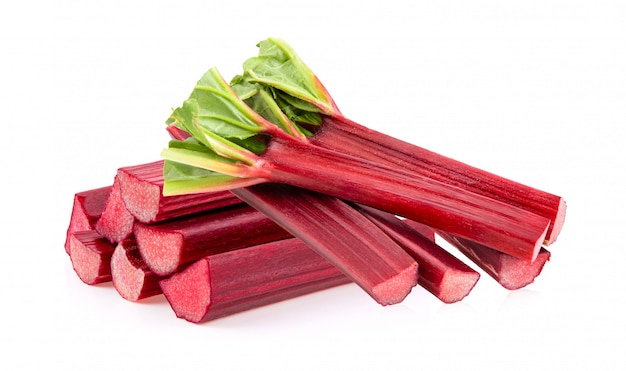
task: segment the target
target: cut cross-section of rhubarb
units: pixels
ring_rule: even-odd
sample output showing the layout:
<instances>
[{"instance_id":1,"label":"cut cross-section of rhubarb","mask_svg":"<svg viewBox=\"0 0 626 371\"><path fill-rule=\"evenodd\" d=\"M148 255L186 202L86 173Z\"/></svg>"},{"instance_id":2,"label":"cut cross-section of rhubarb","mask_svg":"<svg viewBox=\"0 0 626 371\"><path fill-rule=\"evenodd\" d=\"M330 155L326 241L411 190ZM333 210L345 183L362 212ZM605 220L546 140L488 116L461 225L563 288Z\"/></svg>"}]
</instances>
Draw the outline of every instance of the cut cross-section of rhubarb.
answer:
<instances>
[{"instance_id":1,"label":"cut cross-section of rhubarb","mask_svg":"<svg viewBox=\"0 0 626 371\"><path fill-rule=\"evenodd\" d=\"M160 275L167 275L175 272L192 263L198 259L208 255L291 237L289 233L261 213L245 204L241 203L229 207L153 224L136 223L134 231L140 253L143 259L152 271Z\"/></svg>"},{"instance_id":2,"label":"cut cross-section of rhubarb","mask_svg":"<svg viewBox=\"0 0 626 371\"><path fill-rule=\"evenodd\" d=\"M163 167L164 161L156 161L150 163L125 167L118 169L117 176L120 180L122 195L126 206L130 212L139 221L143 223L151 223L161 221L227 206L241 202L227 191L164 197L163 192Z\"/></svg>"},{"instance_id":3,"label":"cut cross-section of rhubarb","mask_svg":"<svg viewBox=\"0 0 626 371\"><path fill-rule=\"evenodd\" d=\"M506 289L513 290L522 288L532 283L538 277L547 261L549 261L551 255L549 251L544 248L541 249L537 257L532 263L500 252L468 240L450 235L444 232L438 232L444 239L460 251L493 278Z\"/></svg>"},{"instance_id":4,"label":"cut cross-section of rhubarb","mask_svg":"<svg viewBox=\"0 0 626 371\"><path fill-rule=\"evenodd\" d=\"M99 188L81 192L75 194L70 221L66 236L65 249L69 255L69 249L70 237L72 233L82 231L93 230L103 211L111 190L111 186L107 186Z\"/></svg>"},{"instance_id":5,"label":"cut cross-section of rhubarb","mask_svg":"<svg viewBox=\"0 0 626 371\"><path fill-rule=\"evenodd\" d=\"M136 243L133 239L128 239L117 244L111 259L111 272L113 285L122 298L131 301L135 301L163 293L162 292L158 282L163 278L151 271L141 258L137 248Z\"/></svg>"},{"instance_id":6,"label":"cut cross-section of rhubarb","mask_svg":"<svg viewBox=\"0 0 626 371\"><path fill-rule=\"evenodd\" d=\"M91 285L111 281L111 274L110 261L115 248L115 245L100 235L94 230L88 230L84 231L74 232L70 235L69 244L69 252L73 268L79 278L85 283Z\"/></svg>"},{"instance_id":7,"label":"cut cross-section of rhubarb","mask_svg":"<svg viewBox=\"0 0 626 371\"><path fill-rule=\"evenodd\" d=\"M177 317L196 323L204 322L247 310L293 298L299 296L350 282L348 278L318 254L297 239L291 238L283 240L209 256L199 260L181 272L161 281L160 284L165 296Z\"/></svg>"},{"instance_id":8,"label":"cut cross-section of rhubarb","mask_svg":"<svg viewBox=\"0 0 626 371\"><path fill-rule=\"evenodd\" d=\"M393 239L418 262L419 270L418 283L423 287L445 303L451 303L459 301L468 295L475 285L480 277L479 273L419 232L420 227L418 223L405 222L390 214L364 206L359 205L354 207L363 213L377 226Z\"/></svg>"},{"instance_id":9,"label":"cut cross-section of rhubarb","mask_svg":"<svg viewBox=\"0 0 626 371\"><path fill-rule=\"evenodd\" d=\"M126 207L122 199L119 178L116 176L104 209L101 217L96 224L95 229L103 236L115 243L123 240L129 237L132 232L134 221L135 220Z\"/></svg>"},{"instance_id":10,"label":"cut cross-section of rhubarb","mask_svg":"<svg viewBox=\"0 0 626 371\"><path fill-rule=\"evenodd\" d=\"M342 200L319 193L281 184L261 184L231 191L251 206L255 207L325 258L362 288L381 305L400 303L417 283L417 264L414 259L368 219Z\"/></svg>"}]
</instances>

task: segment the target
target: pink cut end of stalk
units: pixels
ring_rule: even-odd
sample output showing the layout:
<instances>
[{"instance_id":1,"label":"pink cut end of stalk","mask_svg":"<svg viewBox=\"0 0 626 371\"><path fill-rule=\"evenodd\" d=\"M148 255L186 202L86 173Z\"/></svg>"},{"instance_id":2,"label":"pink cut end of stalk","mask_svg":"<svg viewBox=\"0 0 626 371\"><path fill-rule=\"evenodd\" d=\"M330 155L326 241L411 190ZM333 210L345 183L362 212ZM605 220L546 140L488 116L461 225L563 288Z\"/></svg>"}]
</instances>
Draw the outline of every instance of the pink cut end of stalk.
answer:
<instances>
[{"instance_id":1,"label":"pink cut end of stalk","mask_svg":"<svg viewBox=\"0 0 626 371\"><path fill-rule=\"evenodd\" d=\"M74 270L79 278L86 284L91 285L111 281L110 260L114 250L114 246L109 241L102 237L95 230L89 230L73 233L70 237L69 249L71 262Z\"/></svg>"},{"instance_id":2,"label":"pink cut end of stalk","mask_svg":"<svg viewBox=\"0 0 626 371\"><path fill-rule=\"evenodd\" d=\"M549 261L551 255L549 251L542 248L539 254L533 263L532 263L503 254L502 256L501 267L505 267L500 271L499 283L505 288L511 290L516 290L526 286L534 282L535 278L540 274L546 262Z\"/></svg>"},{"instance_id":3,"label":"pink cut end of stalk","mask_svg":"<svg viewBox=\"0 0 626 371\"><path fill-rule=\"evenodd\" d=\"M560 198L556 216L554 221L549 230L544 243L546 246L551 244L556 241L558 236L562 229L565 221L566 213L566 203L564 199Z\"/></svg>"},{"instance_id":4,"label":"pink cut end of stalk","mask_svg":"<svg viewBox=\"0 0 626 371\"><path fill-rule=\"evenodd\" d=\"M131 214L139 221L143 223L152 223L232 205L241 202L228 191L204 192L173 196L163 196L163 189L164 181L163 174L164 160L149 163L125 167L118 169L117 176L120 181L121 192L124 203Z\"/></svg>"},{"instance_id":5,"label":"pink cut end of stalk","mask_svg":"<svg viewBox=\"0 0 626 371\"><path fill-rule=\"evenodd\" d=\"M529 264L533 263L535 261L539 254L543 246L543 242L546 240L547 232L548 234L549 225L548 225L545 230L542 236L543 237L539 239L535 245L533 252L532 258L529 262Z\"/></svg>"},{"instance_id":6,"label":"pink cut end of stalk","mask_svg":"<svg viewBox=\"0 0 626 371\"><path fill-rule=\"evenodd\" d=\"M130 301L136 301L140 297L142 288L144 284L145 274L143 270L134 266L127 257L126 250L122 244L118 244L113 254L111 261L113 285L120 295L123 298Z\"/></svg>"},{"instance_id":7,"label":"pink cut end of stalk","mask_svg":"<svg viewBox=\"0 0 626 371\"><path fill-rule=\"evenodd\" d=\"M136 178L121 168L117 175L123 188L123 199L129 211L140 221L145 223L154 220L159 210L159 206L162 190L160 186L149 181ZM146 168L148 166L158 164L159 172L162 172L162 162L145 164ZM158 180L162 186L162 178Z\"/></svg>"},{"instance_id":8,"label":"pink cut end of stalk","mask_svg":"<svg viewBox=\"0 0 626 371\"><path fill-rule=\"evenodd\" d=\"M71 234L75 232L91 230L95 228L95 226L103 211L111 190L111 186L108 186L100 188L81 192L75 194L70 221L66 236L65 249L69 255L69 246Z\"/></svg>"},{"instance_id":9,"label":"pink cut end of stalk","mask_svg":"<svg viewBox=\"0 0 626 371\"><path fill-rule=\"evenodd\" d=\"M183 245L183 236L179 233L161 231L146 225L137 224L134 230L135 237L137 241L140 254L143 259L153 272L159 275L165 275L171 273L178 267L181 256L181 249Z\"/></svg>"},{"instance_id":10,"label":"pink cut end of stalk","mask_svg":"<svg viewBox=\"0 0 626 371\"><path fill-rule=\"evenodd\" d=\"M417 284L417 268L418 270L417 262L402 271L398 274L377 285L372 288L373 295L381 305L390 305L402 302L406 296L410 293L412 288Z\"/></svg>"},{"instance_id":11,"label":"pink cut end of stalk","mask_svg":"<svg viewBox=\"0 0 626 371\"><path fill-rule=\"evenodd\" d=\"M418 276L418 283L446 304L461 300L468 295L480 278L480 274L452 255L435 243L433 230L411 220L402 221L392 215L359 205L359 209L380 228L391 237L411 255L417 262L419 266ZM426 232L427 236L422 235L422 231Z\"/></svg>"},{"instance_id":12,"label":"pink cut end of stalk","mask_svg":"<svg viewBox=\"0 0 626 371\"><path fill-rule=\"evenodd\" d=\"M177 317L195 323L201 322L206 314L210 305L211 299L211 290L209 272L209 262L205 259L200 259L182 272L160 281L161 288L167 300L170 304Z\"/></svg>"},{"instance_id":13,"label":"pink cut end of stalk","mask_svg":"<svg viewBox=\"0 0 626 371\"><path fill-rule=\"evenodd\" d=\"M507 289L514 290L524 287L533 282L542 270L544 265L550 259L550 254L546 249L542 248L533 262L517 258L471 241L450 235L440 231L439 230L438 234L480 267L484 271L488 274L502 286Z\"/></svg>"},{"instance_id":14,"label":"pink cut end of stalk","mask_svg":"<svg viewBox=\"0 0 626 371\"><path fill-rule=\"evenodd\" d=\"M108 199L101 217L96 224L95 228L100 234L108 239L112 242L120 242L129 236L132 232L134 222L134 218L127 208L122 199L119 178L116 176Z\"/></svg>"},{"instance_id":15,"label":"pink cut end of stalk","mask_svg":"<svg viewBox=\"0 0 626 371\"><path fill-rule=\"evenodd\" d=\"M135 240L131 238L118 244L111 260L111 270L113 285L122 298L131 301L135 301L162 293L159 282L162 278L150 270L142 259L138 251Z\"/></svg>"},{"instance_id":16,"label":"pink cut end of stalk","mask_svg":"<svg viewBox=\"0 0 626 371\"><path fill-rule=\"evenodd\" d=\"M479 272L457 271L450 270L445 272L440 287L441 289L438 298L445 303L454 303L460 301L467 296L476 284L480 277Z\"/></svg>"}]
</instances>

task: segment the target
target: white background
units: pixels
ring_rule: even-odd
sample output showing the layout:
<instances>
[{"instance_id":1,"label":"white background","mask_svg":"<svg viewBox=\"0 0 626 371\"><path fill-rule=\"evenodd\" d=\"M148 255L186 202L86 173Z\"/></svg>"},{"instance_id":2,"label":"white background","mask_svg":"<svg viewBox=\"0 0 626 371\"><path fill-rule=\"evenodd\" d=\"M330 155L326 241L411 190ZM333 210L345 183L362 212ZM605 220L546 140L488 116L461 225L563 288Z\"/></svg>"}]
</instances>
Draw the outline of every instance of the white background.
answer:
<instances>
[{"instance_id":1,"label":"white background","mask_svg":"<svg viewBox=\"0 0 626 371\"><path fill-rule=\"evenodd\" d=\"M626 121L626 4L621 1L322 1L264 1L142 1L13 1L0 4L0 101L2 117L1 172L0 369L126 370L133 369L300 370L395 370L476 369L491 370L624 369L626 337L624 214L624 125ZM258 52L254 44L271 35L287 40L318 75L347 116L367 126L518 181L563 196L569 205L565 228L551 249L553 257L535 283L517 292L507 292L484 274L472 293L461 303L444 306L418 286L402 304L382 308L352 284L198 326L176 318L162 296L136 304L122 300L110 284L90 287L77 280L63 247L74 193L111 184L117 168L156 160L167 141L163 121L188 95L199 76L215 65L227 79L239 72L242 61Z\"/></svg>"}]
</instances>

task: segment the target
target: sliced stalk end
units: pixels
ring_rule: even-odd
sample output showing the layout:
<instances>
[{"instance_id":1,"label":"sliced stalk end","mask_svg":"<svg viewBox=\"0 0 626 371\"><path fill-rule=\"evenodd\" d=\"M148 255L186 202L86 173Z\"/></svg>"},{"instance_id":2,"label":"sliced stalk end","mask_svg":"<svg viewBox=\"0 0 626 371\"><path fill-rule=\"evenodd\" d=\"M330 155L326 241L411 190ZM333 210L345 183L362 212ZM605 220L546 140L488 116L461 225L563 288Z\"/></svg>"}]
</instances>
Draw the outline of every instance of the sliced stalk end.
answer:
<instances>
[{"instance_id":1,"label":"sliced stalk end","mask_svg":"<svg viewBox=\"0 0 626 371\"><path fill-rule=\"evenodd\" d=\"M403 270L396 275L373 287L372 292L372 297L383 306L396 304L402 302L407 295L411 292L412 288L417 284L418 276L418 266L416 262L414 264Z\"/></svg>"},{"instance_id":2,"label":"sliced stalk end","mask_svg":"<svg viewBox=\"0 0 626 371\"><path fill-rule=\"evenodd\" d=\"M544 243L547 246L555 242L563 227L565 221L566 211L566 203L563 198L559 198L559 204L557 209L557 213L555 219L553 223L549 228Z\"/></svg>"},{"instance_id":3,"label":"sliced stalk end","mask_svg":"<svg viewBox=\"0 0 626 371\"><path fill-rule=\"evenodd\" d=\"M135 227L135 235L137 242L139 252L146 265L155 273L159 275L167 275L172 273L179 265L183 243L183 238L179 233L173 232L165 232L147 225L139 224Z\"/></svg>"},{"instance_id":4,"label":"sliced stalk end","mask_svg":"<svg viewBox=\"0 0 626 371\"><path fill-rule=\"evenodd\" d=\"M94 230L76 232L71 234L69 242L69 253L73 268L79 278L85 283L89 285L93 285L111 280L110 260L115 248L115 246L105 238L101 236Z\"/></svg>"},{"instance_id":5,"label":"sliced stalk end","mask_svg":"<svg viewBox=\"0 0 626 371\"><path fill-rule=\"evenodd\" d=\"M542 248L537 257L532 263L503 254L501 260L498 282L505 288L509 290L516 290L524 287L534 282L534 280L538 277L547 261L549 261L551 255L549 251Z\"/></svg>"},{"instance_id":6,"label":"sliced stalk end","mask_svg":"<svg viewBox=\"0 0 626 371\"><path fill-rule=\"evenodd\" d=\"M469 294L480 278L480 273L473 271L448 270L445 273L440 286L440 292L435 295L443 302L448 304L460 301Z\"/></svg>"},{"instance_id":7,"label":"sliced stalk end","mask_svg":"<svg viewBox=\"0 0 626 371\"><path fill-rule=\"evenodd\" d=\"M209 262L205 259L200 259L182 272L160 281L160 286L167 300L177 317L193 323L198 323L202 322L208 310L211 303L211 287L209 273Z\"/></svg>"}]
</instances>

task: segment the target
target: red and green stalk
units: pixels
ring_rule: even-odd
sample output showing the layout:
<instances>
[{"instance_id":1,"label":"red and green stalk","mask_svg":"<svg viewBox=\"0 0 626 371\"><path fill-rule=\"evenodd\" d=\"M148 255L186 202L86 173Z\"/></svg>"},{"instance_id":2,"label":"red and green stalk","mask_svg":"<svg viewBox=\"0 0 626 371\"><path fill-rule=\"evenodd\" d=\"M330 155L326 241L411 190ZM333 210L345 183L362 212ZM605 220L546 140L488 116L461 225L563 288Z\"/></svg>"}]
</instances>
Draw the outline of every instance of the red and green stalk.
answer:
<instances>
[{"instance_id":1,"label":"red and green stalk","mask_svg":"<svg viewBox=\"0 0 626 371\"><path fill-rule=\"evenodd\" d=\"M246 61L244 65L244 74L233 79L233 84L254 107L268 119L280 117L270 109L267 98L274 100L293 122L314 123L315 130L308 140L316 145L406 170L418 177L424 177L435 180L501 201L548 218L550 226L544 243L549 244L555 241L564 223L566 205L561 197L512 181L362 126L348 119L340 112L332 98L317 77L283 40L270 38L259 43L259 55ZM272 94L259 94L260 90L268 90ZM311 120L311 115L317 115L316 120Z\"/></svg>"},{"instance_id":2,"label":"red and green stalk","mask_svg":"<svg viewBox=\"0 0 626 371\"><path fill-rule=\"evenodd\" d=\"M480 243L509 254L531 261L535 258L545 237L550 221L544 217L490 198L433 180L421 177L415 177L399 169L314 145L287 118L277 125L267 121L243 102L215 69L211 69L201 79L188 100L172 114L170 121L189 133L194 139L185 141L171 141L169 148L162 152L166 162L165 168L176 167L176 163L212 172L203 179L205 183L198 191L230 189L266 182L282 183L304 188L387 211ZM164 192L176 193L176 188L168 188L167 171ZM209 186L208 181L213 175L217 181Z\"/></svg>"}]
</instances>

